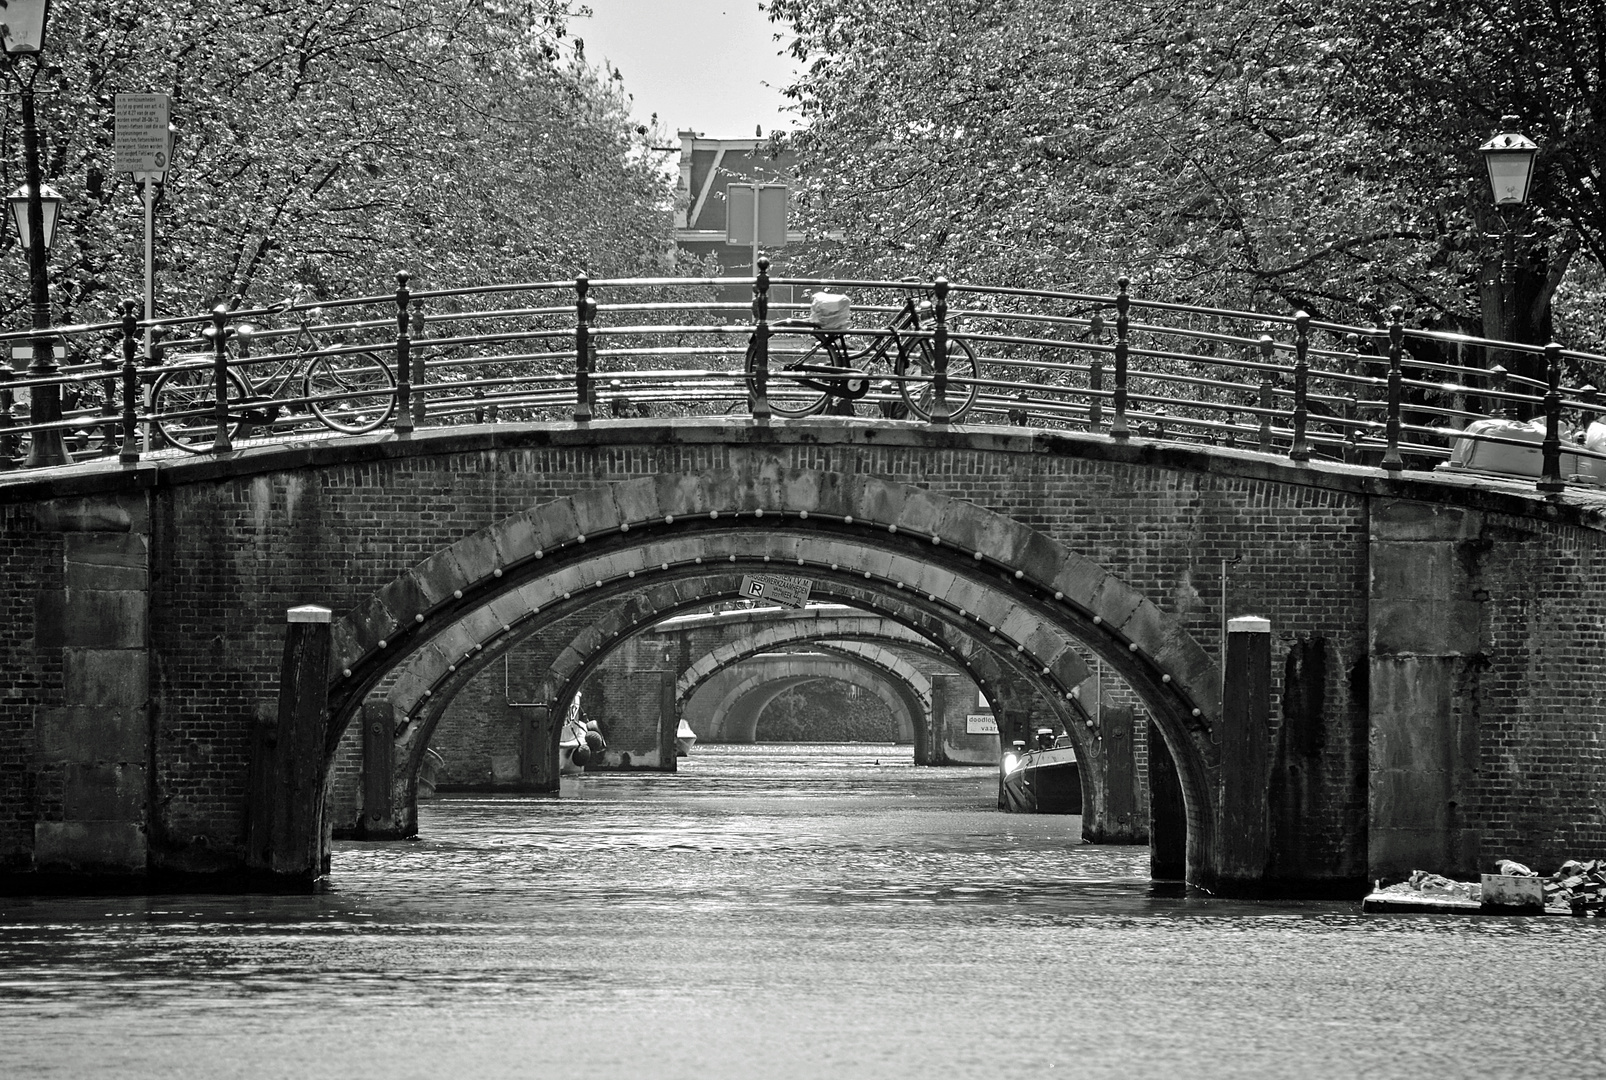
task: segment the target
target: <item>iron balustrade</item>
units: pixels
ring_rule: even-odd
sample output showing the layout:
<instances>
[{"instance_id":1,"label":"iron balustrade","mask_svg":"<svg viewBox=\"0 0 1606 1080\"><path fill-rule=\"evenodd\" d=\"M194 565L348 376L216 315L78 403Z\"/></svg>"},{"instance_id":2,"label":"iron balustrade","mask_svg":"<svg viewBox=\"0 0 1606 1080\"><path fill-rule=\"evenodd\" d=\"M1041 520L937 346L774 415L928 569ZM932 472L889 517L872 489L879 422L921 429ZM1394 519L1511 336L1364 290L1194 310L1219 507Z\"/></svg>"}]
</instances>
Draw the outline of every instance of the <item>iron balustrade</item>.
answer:
<instances>
[{"instance_id":1,"label":"iron balustrade","mask_svg":"<svg viewBox=\"0 0 1606 1080\"><path fill-rule=\"evenodd\" d=\"M73 460L113 456L126 465L175 451L160 433L173 416L153 409L151 387L174 372L205 385L209 398L186 415L209 430L207 453L278 441L340 436L327 417L377 391L305 384L302 393L274 391L271 410L242 393L306 353L309 332L332 363L379 356L373 366L393 370L394 411L379 433L405 436L419 427L496 422L588 423L628 417L743 416L770 423L768 397L810 335L781 323L807 311L804 290L848 292L855 303L848 339L872 343L902 308L910 281L771 278L764 262L755 278L572 279L424 291L402 272L391 294L299 302L140 322L126 303L114 321L49 328L61 365L49 375L0 363L0 468L21 468L33 435L60 432ZM1351 326L1290 314L1219 309L1144 299L1122 277L1109 295L967 284L937 279L917 285L934 302L919 327L898 333L936 358L932 364L865 371L871 388L856 404L887 423L896 422L909 384L932 397L930 424L946 425L954 401L977 387L976 401L962 422L1011 423L1124 439L1159 438L1284 455L1292 461L1330 460L1377 466L1395 474L1448 460L1458 440L1539 450L1538 490L1562 491L1564 459L1606 463L1606 455L1581 445L1582 429L1599 414L1600 355L1407 327L1398 308L1379 326ZM1463 430L1475 420L1512 417L1544 423L1538 438ZM35 423L25 412L32 389L57 386L63 406L61 419ZM951 341L976 356L975 377L947 370ZM1546 377L1525 377L1478 361L1514 355ZM30 344L39 334L31 329L0 333L0 350ZM750 302L721 297L732 285L751 289ZM750 340L759 360L750 376L744 359ZM1579 387L1563 384L1564 371L1581 377ZM147 324L157 331L141 356Z\"/></svg>"}]
</instances>

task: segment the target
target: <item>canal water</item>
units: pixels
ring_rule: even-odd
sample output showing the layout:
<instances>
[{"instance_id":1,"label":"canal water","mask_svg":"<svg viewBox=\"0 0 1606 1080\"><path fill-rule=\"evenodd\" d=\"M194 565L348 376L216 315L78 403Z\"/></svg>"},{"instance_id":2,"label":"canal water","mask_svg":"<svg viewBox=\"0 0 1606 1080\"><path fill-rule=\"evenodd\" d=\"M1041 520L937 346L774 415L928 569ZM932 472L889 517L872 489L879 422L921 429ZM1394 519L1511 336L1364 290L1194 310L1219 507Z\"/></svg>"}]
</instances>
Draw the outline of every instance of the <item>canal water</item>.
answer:
<instances>
[{"instance_id":1,"label":"canal water","mask_svg":"<svg viewBox=\"0 0 1606 1080\"><path fill-rule=\"evenodd\" d=\"M1156 893L1146 879L1146 849L1078 845L1061 818L1000 814L987 770L914 768L906 747L865 745L698 747L676 775L590 776L582 799L451 796L424 805L419 842L337 845L330 890L314 897L0 898L0 1073L7 1077L677 1078L1162 1076L1371 1077L1571 1072L1606 1050L1606 919L1360 916L1356 903L1242 903Z\"/></svg>"}]
</instances>

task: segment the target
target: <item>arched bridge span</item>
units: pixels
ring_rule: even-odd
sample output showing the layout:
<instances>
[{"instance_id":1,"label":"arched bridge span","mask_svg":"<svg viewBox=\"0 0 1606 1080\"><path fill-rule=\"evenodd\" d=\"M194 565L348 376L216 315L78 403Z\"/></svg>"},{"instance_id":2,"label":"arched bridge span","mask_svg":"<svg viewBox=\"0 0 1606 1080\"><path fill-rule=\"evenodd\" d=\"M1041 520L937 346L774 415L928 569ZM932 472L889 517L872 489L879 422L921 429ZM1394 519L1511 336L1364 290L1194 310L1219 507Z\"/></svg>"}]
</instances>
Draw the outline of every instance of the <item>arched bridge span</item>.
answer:
<instances>
[{"instance_id":1,"label":"arched bridge span","mask_svg":"<svg viewBox=\"0 0 1606 1080\"><path fill-rule=\"evenodd\" d=\"M1459 871L1491 850L1537 861L1604 843L1602 764L1588 751L1604 720L1593 688L1602 646L1575 628L1601 622L1602 498L1326 464L1291 464L1246 451L979 428L943 430L825 421L769 425L622 421L582 429L529 426L264 450L176 465L151 462L2 481L11 607L24 614L3 649L22 693L0 707L8 750L0 767L0 847L10 874L230 874L244 866L255 735L275 718L286 607L318 602L334 610L329 753L343 724L376 689L417 705L464 655L529 624L625 595L668 597L661 610L686 610L718 558L729 576L783 566L902 600L1033 672L1044 692L1070 693L1067 640L1081 642L1141 695L1182 774L1189 819L1189 874L1199 883L1347 884L1403 864ZM1272 621L1276 708L1265 734L1265 865L1229 872L1215 862L1223 760L1217 633L1223 615L1258 614ZM1560 744L1579 765L1564 782L1547 774L1542 757Z\"/></svg>"}]
</instances>

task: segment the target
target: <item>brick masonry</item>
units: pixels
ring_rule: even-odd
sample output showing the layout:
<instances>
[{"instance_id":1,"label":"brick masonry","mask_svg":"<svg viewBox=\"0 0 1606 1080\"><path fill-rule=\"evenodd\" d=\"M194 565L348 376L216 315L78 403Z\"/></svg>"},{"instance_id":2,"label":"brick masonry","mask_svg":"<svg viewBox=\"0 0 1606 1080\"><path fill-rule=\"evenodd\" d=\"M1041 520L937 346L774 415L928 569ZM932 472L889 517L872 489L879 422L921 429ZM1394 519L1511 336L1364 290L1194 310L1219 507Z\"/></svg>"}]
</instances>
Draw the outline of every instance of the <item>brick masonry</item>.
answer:
<instances>
[{"instance_id":1,"label":"brick masonry","mask_svg":"<svg viewBox=\"0 0 1606 1080\"><path fill-rule=\"evenodd\" d=\"M1368 829L1384 764L1369 757L1378 685L1407 662L1447 669L1437 719L1456 728L1455 747L1457 833L1482 862L1501 854L1541 863L1606 848L1601 731L1600 499L1583 493L1554 506L1521 489L1421 478L1393 481L1362 468L1295 467L1253 454L990 430L945 432L834 422L756 427L624 421L582 431L539 428L373 440L313 449L248 451L231 459L0 484L7 620L0 642L11 676L0 711L0 857L12 873L40 870L45 826L70 819L143 824L149 873L229 872L241 862L251 725L274 711L286 608L319 602L358 628L385 623L372 597L439 552L532 508L632 480L685 476L781 476L870 477L993 510L958 527L980 530L955 542L989 551L986 566L1039 566L1044 555L992 530L991 520L1018 523L1113 575L1153 607L1121 606L1109 584L1094 587L1106 611L1125 611L1120 632L1162 645L1178 626L1203 650L1206 662L1175 660L1179 683L1207 707L1179 756L1206 754L1214 691L1205 685L1224 616L1260 614L1273 622L1272 882L1357 882L1369 874ZM1371 530L1374 502L1404 499L1466 512L1453 550L1465 577L1442 592L1401 598L1479 613L1477 642L1434 641L1373 655L1391 574L1373 562L1395 556ZM146 757L127 762L109 712L72 762L51 760L48 718L77 705L92 683L68 668L111 660L90 653L134 649L147 654ZM71 598L69 540L85 524L120 515L148 552L148 639L136 648L129 628L140 618L118 598ZM1083 639L1130 682L1154 674L1073 612L1059 628ZM132 839L79 844L90 867L97 849L130 858ZM97 708L120 709L138 684L124 680ZM102 639L78 624L110 621L121 627ZM51 507L83 505L75 526ZM1159 683L1132 686L1152 703ZM923 557L935 569L953 551Z\"/></svg>"}]
</instances>

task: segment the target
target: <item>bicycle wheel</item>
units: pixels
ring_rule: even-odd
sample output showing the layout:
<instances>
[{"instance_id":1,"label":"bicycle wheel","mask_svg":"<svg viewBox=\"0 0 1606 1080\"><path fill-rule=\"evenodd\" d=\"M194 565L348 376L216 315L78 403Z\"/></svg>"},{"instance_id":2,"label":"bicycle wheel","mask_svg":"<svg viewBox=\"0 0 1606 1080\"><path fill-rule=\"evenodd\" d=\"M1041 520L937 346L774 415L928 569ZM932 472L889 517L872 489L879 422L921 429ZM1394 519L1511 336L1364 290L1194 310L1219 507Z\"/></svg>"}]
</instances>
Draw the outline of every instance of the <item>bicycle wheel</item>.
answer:
<instances>
[{"instance_id":1,"label":"bicycle wheel","mask_svg":"<svg viewBox=\"0 0 1606 1080\"><path fill-rule=\"evenodd\" d=\"M896 367L901 393L911 412L922 421L929 421L935 400L934 377L936 353L929 336L901 341ZM946 397L950 421L957 422L971 409L979 394L978 368L975 355L967 342L950 337L947 343L947 373L949 380Z\"/></svg>"},{"instance_id":2,"label":"bicycle wheel","mask_svg":"<svg viewBox=\"0 0 1606 1080\"><path fill-rule=\"evenodd\" d=\"M344 433L357 434L371 431L385 424L392 416L396 403L396 380L393 372L382 356L375 352L345 352L325 351L319 353L309 364L303 383L304 396L308 398L312 410L327 427Z\"/></svg>"},{"instance_id":3,"label":"bicycle wheel","mask_svg":"<svg viewBox=\"0 0 1606 1080\"><path fill-rule=\"evenodd\" d=\"M167 444L191 453L205 453L212 449L216 436L216 395L213 369L197 367L169 372L159 377L151 392L156 428ZM249 396L247 388L238 373L231 369L226 374L226 399L231 413L227 433L231 441L240 430L238 414L240 403Z\"/></svg>"},{"instance_id":4,"label":"bicycle wheel","mask_svg":"<svg viewBox=\"0 0 1606 1080\"><path fill-rule=\"evenodd\" d=\"M788 371L801 371L813 367L848 367L839 352L829 340L814 337L808 349L799 356L771 351L771 365L766 387L766 397L774 415L784 418L801 418L821 412L832 398L828 392L798 382L802 375L788 375ZM756 346L750 342L746 356L747 384L751 395L756 395Z\"/></svg>"}]
</instances>

